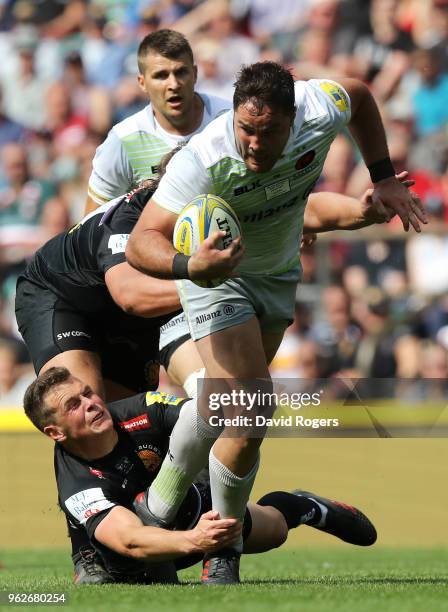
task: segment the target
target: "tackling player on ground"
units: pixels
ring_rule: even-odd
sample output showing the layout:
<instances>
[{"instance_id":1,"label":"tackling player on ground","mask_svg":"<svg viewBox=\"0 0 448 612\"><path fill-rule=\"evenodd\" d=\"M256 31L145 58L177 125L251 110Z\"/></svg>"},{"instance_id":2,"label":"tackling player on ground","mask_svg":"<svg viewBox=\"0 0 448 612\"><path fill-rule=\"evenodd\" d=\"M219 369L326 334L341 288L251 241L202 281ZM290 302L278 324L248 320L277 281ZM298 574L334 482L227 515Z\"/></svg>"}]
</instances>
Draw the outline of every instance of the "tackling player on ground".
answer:
<instances>
[{"instance_id":1,"label":"tackling player on ground","mask_svg":"<svg viewBox=\"0 0 448 612\"><path fill-rule=\"evenodd\" d=\"M241 536L241 526L236 519L221 519L216 511L211 510L210 488L204 482L192 487L176 518L176 531L169 531L143 525L132 509L134 497L151 483L168 448L169 436L180 414L190 400L155 392L144 393L107 405L91 388L64 368L51 368L38 377L29 387L24 398L25 412L38 429L55 441L55 470L60 506L78 529L87 531L91 544L100 556L108 572L107 581L142 583L161 581L176 582L176 570L197 563L206 554L231 545ZM291 493L279 491L266 494L255 504L249 504L245 512L243 531L244 552L263 552L284 543L290 529L306 524L353 544L368 546L376 541L376 531L370 521L357 509L302 491ZM208 582L208 568L205 564L202 582Z\"/></svg>"}]
</instances>

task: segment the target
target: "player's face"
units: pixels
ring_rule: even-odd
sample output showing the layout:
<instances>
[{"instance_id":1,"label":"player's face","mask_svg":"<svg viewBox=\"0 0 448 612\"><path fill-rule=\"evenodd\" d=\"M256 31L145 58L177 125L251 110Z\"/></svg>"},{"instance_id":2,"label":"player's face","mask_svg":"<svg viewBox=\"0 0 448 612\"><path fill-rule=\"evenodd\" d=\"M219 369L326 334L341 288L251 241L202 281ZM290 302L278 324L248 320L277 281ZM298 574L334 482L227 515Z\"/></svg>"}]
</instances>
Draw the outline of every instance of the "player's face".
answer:
<instances>
[{"instance_id":1,"label":"player's face","mask_svg":"<svg viewBox=\"0 0 448 612\"><path fill-rule=\"evenodd\" d=\"M182 125L189 117L193 110L194 88L197 76L197 69L187 54L183 55L176 59L171 59L156 53L148 53L145 62L145 73L138 76L138 81L141 88L149 97L153 107L156 118L163 127L168 123L174 126Z\"/></svg>"},{"instance_id":2,"label":"player's face","mask_svg":"<svg viewBox=\"0 0 448 612\"><path fill-rule=\"evenodd\" d=\"M281 156L289 137L294 117L286 115L265 105L259 110L251 101L247 101L236 109L234 116L234 131L237 148L249 170L259 173L269 171Z\"/></svg>"},{"instance_id":3,"label":"player's face","mask_svg":"<svg viewBox=\"0 0 448 612\"><path fill-rule=\"evenodd\" d=\"M100 396L93 392L91 388L83 383L78 379L70 377L66 382L56 386L48 395L46 401L55 411L55 425L62 435L59 441L70 440L81 440L99 435L113 428L112 418L104 402Z\"/></svg>"}]
</instances>

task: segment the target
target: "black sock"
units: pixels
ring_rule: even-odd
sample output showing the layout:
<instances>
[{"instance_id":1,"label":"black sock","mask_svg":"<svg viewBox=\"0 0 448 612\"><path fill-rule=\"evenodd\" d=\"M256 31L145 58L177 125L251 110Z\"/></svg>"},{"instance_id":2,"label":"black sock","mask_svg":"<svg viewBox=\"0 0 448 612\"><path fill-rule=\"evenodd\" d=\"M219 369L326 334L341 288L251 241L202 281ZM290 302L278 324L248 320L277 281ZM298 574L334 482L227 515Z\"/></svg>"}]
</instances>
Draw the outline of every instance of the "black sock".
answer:
<instances>
[{"instance_id":1,"label":"black sock","mask_svg":"<svg viewBox=\"0 0 448 612\"><path fill-rule=\"evenodd\" d=\"M302 524L315 525L322 519L322 513L318 504L308 497L291 493L280 491L271 492L263 496L256 504L263 506L272 506L282 513L289 529L295 528Z\"/></svg>"}]
</instances>

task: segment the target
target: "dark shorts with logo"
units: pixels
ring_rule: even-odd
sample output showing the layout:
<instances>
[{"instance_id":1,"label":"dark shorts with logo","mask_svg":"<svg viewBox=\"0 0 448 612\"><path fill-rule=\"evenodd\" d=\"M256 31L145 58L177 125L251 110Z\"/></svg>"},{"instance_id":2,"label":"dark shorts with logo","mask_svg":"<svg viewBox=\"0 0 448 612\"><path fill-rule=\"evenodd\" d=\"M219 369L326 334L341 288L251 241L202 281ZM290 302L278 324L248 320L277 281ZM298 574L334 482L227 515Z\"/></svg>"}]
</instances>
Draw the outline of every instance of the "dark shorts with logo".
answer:
<instances>
[{"instance_id":1,"label":"dark shorts with logo","mask_svg":"<svg viewBox=\"0 0 448 612\"><path fill-rule=\"evenodd\" d=\"M121 310L93 315L80 312L53 292L22 277L17 285L16 304L16 316L19 329L30 353L36 373L51 359L61 353L73 350L83 350L97 353L101 357L103 377L137 392L156 389L158 385L159 361L159 328L147 319L129 316Z\"/></svg>"}]
</instances>

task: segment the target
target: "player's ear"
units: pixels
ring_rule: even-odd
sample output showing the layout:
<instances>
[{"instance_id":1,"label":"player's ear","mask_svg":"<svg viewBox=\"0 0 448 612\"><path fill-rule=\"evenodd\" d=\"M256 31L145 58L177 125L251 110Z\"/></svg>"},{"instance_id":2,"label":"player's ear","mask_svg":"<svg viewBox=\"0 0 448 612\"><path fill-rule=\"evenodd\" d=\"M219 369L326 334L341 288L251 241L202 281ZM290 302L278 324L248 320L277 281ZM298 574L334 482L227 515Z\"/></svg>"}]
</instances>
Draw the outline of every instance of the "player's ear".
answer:
<instances>
[{"instance_id":1,"label":"player's ear","mask_svg":"<svg viewBox=\"0 0 448 612\"><path fill-rule=\"evenodd\" d=\"M145 87L145 79L144 75L139 73L137 76L137 81L140 89L145 93L147 93Z\"/></svg>"},{"instance_id":2,"label":"player's ear","mask_svg":"<svg viewBox=\"0 0 448 612\"><path fill-rule=\"evenodd\" d=\"M66 438L66 436L59 426L52 424L51 424L44 427L43 432L46 435L56 442L63 442Z\"/></svg>"},{"instance_id":3,"label":"player's ear","mask_svg":"<svg viewBox=\"0 0 448 612\"><path fill-rule=\"evenodd\" d=\"M196 85L198 74L198 69L197 65L194 64L193 67L194 82Z\"/></svg>"}]
</instances>

